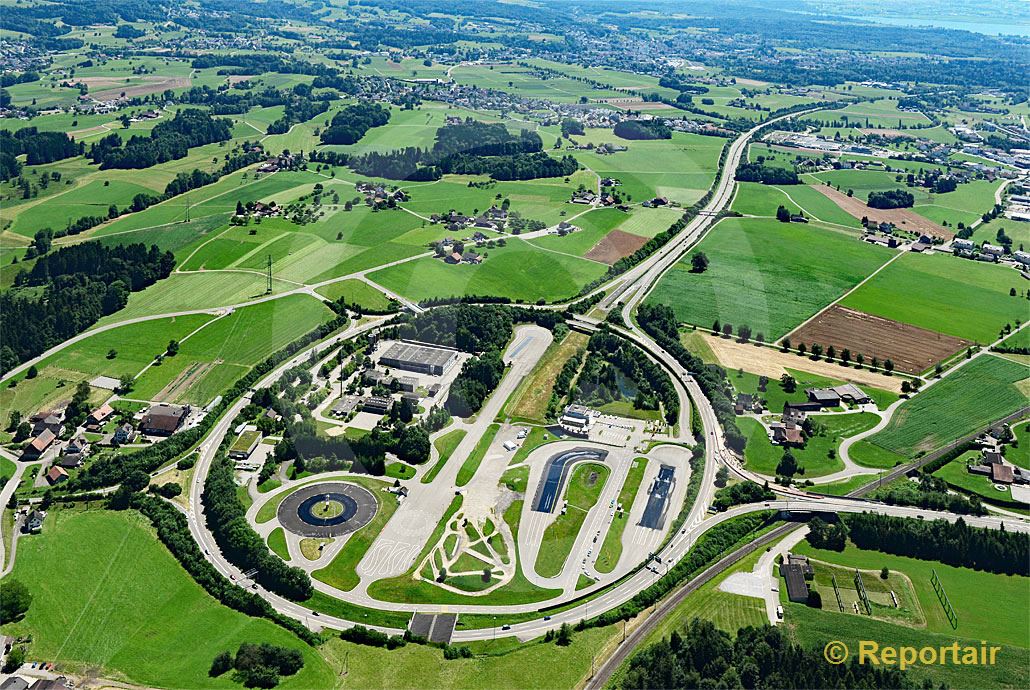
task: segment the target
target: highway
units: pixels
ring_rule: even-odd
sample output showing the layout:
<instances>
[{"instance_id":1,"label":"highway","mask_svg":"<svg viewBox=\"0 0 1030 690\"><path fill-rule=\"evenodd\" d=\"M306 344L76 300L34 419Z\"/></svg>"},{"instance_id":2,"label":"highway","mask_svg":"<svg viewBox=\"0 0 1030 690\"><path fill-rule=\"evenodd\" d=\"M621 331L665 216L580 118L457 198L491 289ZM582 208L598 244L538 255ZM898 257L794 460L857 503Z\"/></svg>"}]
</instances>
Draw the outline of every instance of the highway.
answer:
<instances>
[{"instance_id":1,"label":"highway","mask_svg":"<svg viewBox=\"0 0 1030 690\"><path fill-rule=\"evenodd\" d=\"M633 322L632 313L661 276L712 227L714 219L731 203L735 190L734 174L749 141L769 121L742 134L727 147L726 159L710 199L696 218L655 254L613 280L599 306L606 311L618 306L628 326L611 329L637 344L671 373L682 399L681 429L689 429L687 395L695 402L704 432L706 455L700 489L681 527L672 535L658 554L663 569L679 561L705 532L729 519L755 511L776 510L795 515L868 511L927 519L958 519L956 515L869 502L855 497L818 497L789 487L773 486L779 497L775 501L736 507L714 516L707 513L715 492L715 475L722 464L744 479L762 481L745 470L726 446L714 410L689 372ZM250 586L280 612L313 627L348 628L354 622L319 613L246 582L242 572L224 558L204 521L201 497L205 481L220 444L236 425L236 417L251 399L249 393L236 401L216 423L199 448L186 513L191 534L215 569L241 586ZM530 639L566 623L574 623L620 606L655 582L660 570L641 567L614 586L573 608L508 626L503 632L492 628L456 631L455 642L489 639L499 635ZM656 624L688 594L750 552L786 534L797 526L790 522L720 560L661 602L655 611L605 663L589 687L598 687ZM446 607L375 601L368 597L364 585L351 592L332 591L332 595L356 605L403 612L444 610L482 614L510 615L532 613L545 606L555 606L576 596L574 591L552 601L512 606L481 606L453 605ZM310 353L382 326L384 317L351 326L327 340L304 349L263 378L255 388L268 387L288 369L308 361ZM1026 521L993 517L964 517L970 525L1023 531L1030 530ZM599 321L578 316L572 325L588 330L597 329ZM62 344L59 348L122 322L90 331ZM273 299L297 292L312 292L315 285L267 297ZM462 444L470 451L479 439L471 433ZM164 314L131 319L129 322L168 317ZM494 418L494 413L481 415L485 425ZM776 118L770 122L805 114L801 112ZM461 463L448 464L452 474ZM378 628L393 634L401 630ZM543 350L537 350L531 359L539 357ZM507 395L494 396L503 403ZM522 367L522 376L532 368Z\"/></svg>"}]
</instances>

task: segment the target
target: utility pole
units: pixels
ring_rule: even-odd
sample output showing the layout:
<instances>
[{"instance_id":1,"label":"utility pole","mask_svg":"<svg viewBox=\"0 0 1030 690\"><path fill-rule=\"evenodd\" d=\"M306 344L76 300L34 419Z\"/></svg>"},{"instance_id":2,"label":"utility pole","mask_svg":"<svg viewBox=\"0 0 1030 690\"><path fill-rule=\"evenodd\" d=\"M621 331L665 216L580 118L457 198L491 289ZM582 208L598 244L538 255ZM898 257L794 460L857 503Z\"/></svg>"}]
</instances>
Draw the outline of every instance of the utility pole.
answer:
<instances>
[{"instance_id":1,"label":"utility pole","mask_svg":"<svg viewBox=\"0 0 1030 690\"><path fill-rule=\"evenodd\" d=\"M190 204L189 193L187 190L186 197L186 215L185 222L188 223L190 222Z\"/></svg>"},{"instance_id":2,"label":"utility pole","mask_svg":"<svg viewBox=\"0 0 1030 690\"><path fill-rule=\"evenodd\" d=\"M271 294L272 292L272 256L269 254L267 257L267 270L266 295Z\"/></svg>"}]
</instances>

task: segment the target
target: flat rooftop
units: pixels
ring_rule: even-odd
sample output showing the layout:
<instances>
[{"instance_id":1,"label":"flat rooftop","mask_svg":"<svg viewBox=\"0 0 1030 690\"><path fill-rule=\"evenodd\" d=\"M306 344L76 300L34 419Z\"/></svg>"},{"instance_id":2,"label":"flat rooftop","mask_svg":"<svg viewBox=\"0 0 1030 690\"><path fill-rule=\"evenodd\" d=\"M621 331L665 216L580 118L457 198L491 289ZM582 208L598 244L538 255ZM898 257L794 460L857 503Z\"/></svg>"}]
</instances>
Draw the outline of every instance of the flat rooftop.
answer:
<instances>
[{"instance_id":1,"label":"flat rooftop","mask_svg":"<svg viewBox=\"0 0 1030 690\"><path fill-rule=\"evenodd\" d=\"M447 350L407 343L397 342L390 346L380 359L408 362L425 366L436 367L445 367L457 354L451 350Z\"/></svg>"}]
</instances>

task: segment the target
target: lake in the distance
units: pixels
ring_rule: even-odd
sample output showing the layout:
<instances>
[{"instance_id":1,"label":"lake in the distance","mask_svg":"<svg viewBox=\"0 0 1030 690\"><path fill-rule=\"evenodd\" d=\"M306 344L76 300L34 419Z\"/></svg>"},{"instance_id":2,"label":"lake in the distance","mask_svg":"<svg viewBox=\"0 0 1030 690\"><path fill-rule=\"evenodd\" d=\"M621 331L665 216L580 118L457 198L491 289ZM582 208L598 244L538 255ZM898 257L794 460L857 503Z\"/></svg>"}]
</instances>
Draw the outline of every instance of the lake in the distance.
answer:
<instances>
[{"instance_id":1,"label":"lake in the distance","mask_svg":"<svg viewBox=\"0 0 1030 690\"><path fill-rule=\"evenodd\" d=\"M884 24L904 26L933 27L960 30L965 30L990 35L1009 35L1030 37L1030 23L1014 23L1010 24L996 23L971 19L966 21L960 20L942 20L922 17L861 16L853 18Z\"/></svg>"}]
</instances>

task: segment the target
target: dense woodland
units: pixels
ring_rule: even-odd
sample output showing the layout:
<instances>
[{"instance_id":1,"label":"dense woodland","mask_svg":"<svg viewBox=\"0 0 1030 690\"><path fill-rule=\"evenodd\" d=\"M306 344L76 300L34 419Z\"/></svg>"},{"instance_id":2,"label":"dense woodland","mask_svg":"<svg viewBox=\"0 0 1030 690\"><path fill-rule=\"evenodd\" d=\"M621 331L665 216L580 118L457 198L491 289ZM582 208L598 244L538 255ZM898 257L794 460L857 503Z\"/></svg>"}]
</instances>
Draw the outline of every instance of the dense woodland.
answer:
<instances>
[{"instance_id":1,"label":"dense woodland","mask_svg":"<svg viewBox=\"0 0 1030 690\"><path fill-rule=\"evenodd\" d=\"M124 145L119 134L113 133L104 137L90 147L88 157L102 169L115 168L137 169L150 167L157 164L186 157L190 148L221 141L228 141L231 137L231 122L225 119L213 118L204 111L192 107L177 112L174 118L157 124L148 136L133 135Z\"/></svg>"},{"instance_id":2,"label":"dense woodland","mask_svg":"<svg viewBox=\"0 0 1030 690\"><path fill-rule=\"evenodd\" d=\"M497 180L522 180L570 175L580 167L575 158L569 155L553 158L543 151L543 144L538 133L523 129L518 135L510 134L503 124L468 120L464 123L448 125L437 130L435 145L429 150L412 147L385 153L371 152L355 158L349 162L350 167L361 174L392 179L427 181L440 179L444 174L486 174Z\"/></svg>"},{"instance_id":3,"label":"dense woodland","mask_svg":"<svg viewBox=\"0 0 1030 690\"><path fill-rule=\"evenodd\" d=\"M768 166L755 162L742 162L737 168L735 176L736 181L751 182L759 182L763 184L778 185L792 185L801 183L795 170L774 166Z\"/></svg>"},{"instance_id":4,"label":"dense woodland","mask_svg":"<svg viewBox=\"0 0 1030 690\"><path fill-rule=\"evenodd\" d=\"M664 688L670 690L693 688L832 688L930 688L932 684L920 683L896 668L852 662L838 665L827 663L822 649L806 649L792 642L787 631L770 625L741 628L735 638L709 621L694 618L680 631L675 631L667 638L634 654L628 662L629 668L619 687L630 689Z\"/></svg>"},{"instance_id":5,"label":"dense woodland","mask_svg":"<svg viewBox=\"0 0 1030 690\"><path fill-rule=\"evenodd\" d=\"M859 548L877 550L893 554L943 562L949 565L1006 574L1030 575L1030 534L970 527L961 518L954 523L943 520L926 521L869 513L843 515L841 519L847 527L849 539Z\"/></svg>"},{"instance_id":6,"label":"dense woodland","mask_svg":"<svg viewBox=\"0 0 1030 690\"><path fill-rule=\"evenodd\" d=\"M80 155L84 152L84 146L62 132L41 132L35 127L25 127L13 133L7 130L0 130L0 150L4 156L26 155L25 164L30 165L41 165ZM5 180L17 175L15 174L1 178ZM7 169L6 164L0 170Z\"/></svg>"},{"instance_id":7,"label":"dense woodland","mask_svg":"<svg viewBox=\"0 0 1030 690\"><path fill-rule=\"evenodd\" d=\"M671 139L672 132L670 128L658 121L624 120L615 125L613 131L615 135L621 138L629 140L646 140Z\"/></svg>"},{"instance_id":8,"label":"dense woodland","mask_svg":"<svg viewBox=\"0 0 1030 690\"><path fill-rule=\"evenodd\" d=\"M347 145L356 143L366 134L369 129L386 125L390 117L390 110L377 103L360 103L347 106L333 116L329 126L321 133L320 138L323 144L332 144Z\"/></svg>"},{"instance_id":9,"label":"dense woodland","mask_svg":"<svg viewBox=\"0 0 1030 690\"><path fill-rule=\"evenodd\" d=\"M575 398L579 403L601 405L622 398L619 377L624 376L638 391L632 403L636 409L663 410L666 423L675 424L678 419L680 408L679 396L668 373L639 349L624 339L603 330L592 335L588 344L589 355L576 382Z\"/></svg>"}]
</instances>

